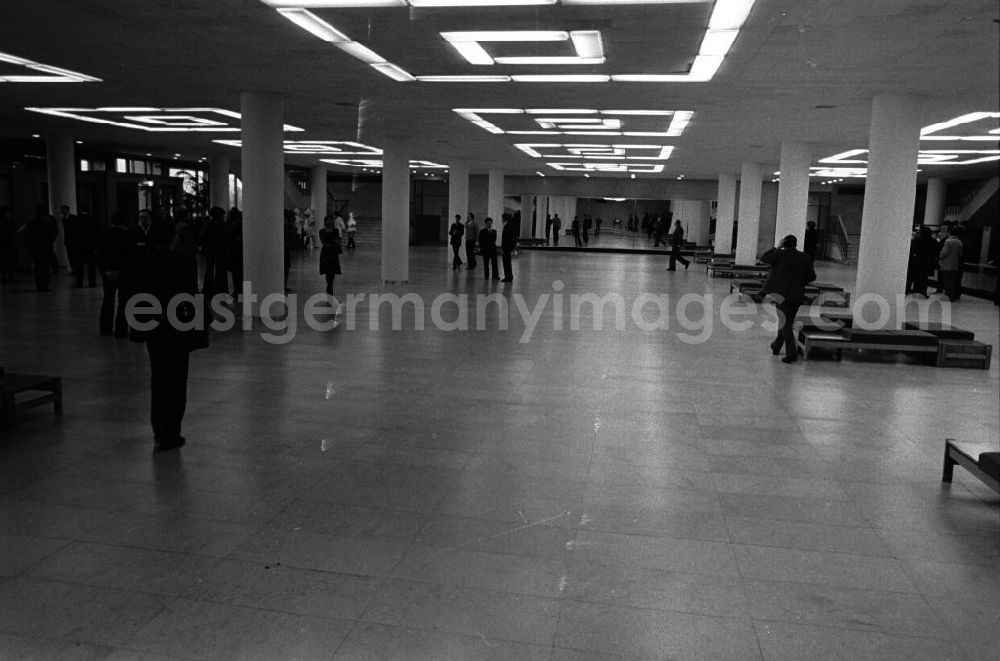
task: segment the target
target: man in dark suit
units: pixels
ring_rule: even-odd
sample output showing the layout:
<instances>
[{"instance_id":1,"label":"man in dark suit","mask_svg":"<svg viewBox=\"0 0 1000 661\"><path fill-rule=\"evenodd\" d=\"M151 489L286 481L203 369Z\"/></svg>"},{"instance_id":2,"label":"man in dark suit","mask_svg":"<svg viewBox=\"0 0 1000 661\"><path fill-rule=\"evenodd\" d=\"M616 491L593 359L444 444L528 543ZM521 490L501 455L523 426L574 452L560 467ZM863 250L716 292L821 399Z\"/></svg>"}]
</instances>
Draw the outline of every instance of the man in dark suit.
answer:
<instances>
[{"instance_id":1,"label":"man in dark suit","mask_svg":"<svg viewBox=\"0 0 1000 661\"><path fill-rule=\"evenodd\" d=\"M197 272L189 266L189 257L174 250L175 232L170 222L162 222L153 224L148 235L149 253L135 256L129 271L130 293L152 295L159 304L161 314L138 314L136 322L156 322L152 330L131 329L131 339L146 343L150 362L151 382L151 420L154 436L154 452L176 449L186 444L180 430L185 411L190 350L205 345L198 343L199 338L207 337L207 329L186 330L171 321L190 322L196 317L192 304L178 304L174 321L167 313L171 299L178 294L197 294Z\"/></svg>"},{"instance_id":2,"label":"man in dark suit","mask_svg":"<svg viewBox=\"0 0 1000 661\"><path fill-rule=\"evenodd\" d=\"M762 294L774 296L779 314L779 328L777 336L770 346L773 354L778 356L784 344L785 354L781 361L787 364L796 363L798 356L798 351L794 336L793 326L798 309L805 299L805 286L816 279L812 257L796 249L797 241L795 235L788 235L783 239L778 247L770 249L761 256L760 260L770 266L770 272L762 290Z\"/></svg>"},{"instance_id":3,"label":"man in dark suit","mask_svg":"<svg viewBox=\"0 0 1000 661\"><path fill-rule=\"evenodd\" d=\"M97 250L97 259L102 278L104 296L100 313L99 329L101 335L113 335L120 338L128 337L128 329L125 317L125 286L126 271L130 264L135 246L135 237L125 226L123 217L116 211L111 217L111 226L100 235Z\"/></svg>"},{"instance_id":4,"label":"man in dark suit","mask_svg":"<svg viewBox=\"0 0 1000 661\"><path fill-rule=\"evenodd\" d=\"M671 233L671 251L668 271L676 271L676 264L679 260L684 266L686 271L691 263L681 255L681 250L684 240L684 230L681 224L681 219L675 221L674 227Z\"/></svg>"},{"instance_id":5,"label":"man in dark suit","mask_svg":"<svg viewBox=\"0 0 1000 661\"><path fill-rule=\"evenodd\" d=\"M505 214L503 217L503 225L501 235L501 251L504 274L503 282L513 282L513 273L511 259L512 253L516 246L516 232L515 225L510 216Z\"/></svg>"},{"instance_id":6,"label":"man in dark suit","mask_svg":"<svg viewBox=\"0 0 1000 661\"><path fill-rule=\"evenodd\" d=\"M36 206L36 214L24 227L28 252L32 260L36 289L41 292L48 291L52 273L51 268L51 259L53 254L53 244L58 234L58 229L55 219L49 215L45 205L40 204Z\"/></svg>"},{"instance_id":7,"label":"man in dark suit","mask_svg":"<svg viewBox=\"0 0 1000 661\"><path fill-rule=\"evenodd\" d=\"M498 267L496 242L497 232L492 228L493 218L486 217L483 229L479 232L478 243L484 267L484 276L488 281L492 269L494 281L500 279Z\"/></svg>"},{"instance_id":8,"label":"man in dark suit","mask_svg":"<svg viewBox=\"0 0 1000 661\"><path fill-rule=\"evenodd\" d=\"M71 268L75 277L75 287L83 287L85 271L88 277L90 287L96 287L96 270L95 251L97 240L100 230L95 218L89 212L87 207L81 205L79 215L70 213L70 206L62 205L60 209L64 235L64 242Z\"/></svg>"}]
</instances>

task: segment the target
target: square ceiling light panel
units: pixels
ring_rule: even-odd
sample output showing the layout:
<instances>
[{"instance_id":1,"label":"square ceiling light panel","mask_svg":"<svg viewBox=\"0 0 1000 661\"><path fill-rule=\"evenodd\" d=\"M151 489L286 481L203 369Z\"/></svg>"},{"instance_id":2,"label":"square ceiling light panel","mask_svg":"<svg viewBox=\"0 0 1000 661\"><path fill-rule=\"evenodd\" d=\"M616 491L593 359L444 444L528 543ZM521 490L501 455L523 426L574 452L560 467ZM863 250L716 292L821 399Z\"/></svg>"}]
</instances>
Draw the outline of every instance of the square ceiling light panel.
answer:
<instances>
[{"instance_id":1,"label":"square ceiling light panel","mask_svg":"<svg viewBox=\"0 0 1000 661\"><path fill-rule=\"evenodd\" d=\"M293 155L355 156L381 156L383 152L378 148L351 141L313 140L304 140L300 141L283 141L284 154ZM213 142L239 148L242 146L242 141L238 139L231 140L221 139Z\"/></svg>"},{"instance_id":2,"label":"square ceiling light panel","mask_svg":"<svg viewBox=\"0 0 1000 661\"><path fill-rule=\"evenodd\" d=\"M6 82L13 83L66 83L89 82L101 82L101 79L63 68L41 63L0 51L0 83Z\"/></svg>"},{"instance_id":3,"label":"square ceiling light panel","mask_svg":"<svg viewBox=\"0 0 1000 661\"><path fill-rule=\"evenodd\" d=\"M974 112L921 128L921 148L918 153L918 165L926 166L945 165L976 165L989 162L1000 161L1000 150L994 148L968 149L969 143L1000 143L1000 112ZM814 167L813 170L831 171L830 166L856 166L851 169L867 173L868 149L853 149L818 160L826 167ZM949 142L955 143L955 148L948 148L941 144ZM839 176L860 176L855 173ZM1000 144L988 145L997 148Z\"/></svg>"},{"instance_id":4,"label":"square ceiling light panel","mask_svg":"<svg viewBox=\"0 0 1000 661\"><path fill-rule=\"evenodd\" d=\"M585 162L548 162L548 166L560 172L589 174L594 173L603 175L610 174L654 174L662 172L665 167L662 163L611 162L598 162L589 161Z\"/></svg>"},{"instance_id":5,"label":"square ceiling light panel","mask_svg":"<svg viewBox=\"0 0 1000 661\"><path fill-rule=\"evenodd\" d=\"M673 150L673 146L653 144L588 144L576 143L568 144L546 143L519 143L514 146L533 158L567 160L598 160L621 161L635 160L650 161L661 161L668 160Z\"/></svg>"},{"instance_id":6,"label":"square ceiling light panel","mask_svg":"<svg viewBox=\"0 0 1000 661\"><path fill-rule=\"evenodd\" d=\"M29 111L86 122L110 125L152 132L240 132L240 113L218 108L172 108L138 107L64 108L49 108L27 107ZM305 129L285 124L283 129L287 132L297 132Z\"/></svg>"},{"instance_id":7,"label":"square ceiling light panel","mask_svg":"<svg viewBox=\"0 0 1000 661\"><path fill-rule=\"evenodd\" d=\"M323 158L319 161L333 165L356 168L372 168L381 169L384 162L380 159L357 159L335 158ZM410 169L436 169L447 170L448 166L425 160L410 160L409 165Z\"/></svg>"},{"instance_id":8,"label":"square ceiling light panel","mask_svg":"<svg viewBox=\"0 0 1000 661\"><path fill-rule=\"evenodd\" d=\"M261 0L309 36L324 42L394 80L408 82L548 82L589 83L612 82L662 83L705 82L712 79L730 52L756 0ZM636 25L672 26L669 40L659 30L637 33Z\"/></svg>"},{"instance_id":9,"label":"square ceiling light panel","mask_svg":"<svg viewBox=\"0 0 1000 661\"><path fill-rule=\"evenodd\" d=\"M689 111L655 110L540 109L492 108L455 108L454 112L476 125L494 134L525 135L538 135L615 136L656 138L681 136L695 113Z\"/></svg>"}]
</instances>

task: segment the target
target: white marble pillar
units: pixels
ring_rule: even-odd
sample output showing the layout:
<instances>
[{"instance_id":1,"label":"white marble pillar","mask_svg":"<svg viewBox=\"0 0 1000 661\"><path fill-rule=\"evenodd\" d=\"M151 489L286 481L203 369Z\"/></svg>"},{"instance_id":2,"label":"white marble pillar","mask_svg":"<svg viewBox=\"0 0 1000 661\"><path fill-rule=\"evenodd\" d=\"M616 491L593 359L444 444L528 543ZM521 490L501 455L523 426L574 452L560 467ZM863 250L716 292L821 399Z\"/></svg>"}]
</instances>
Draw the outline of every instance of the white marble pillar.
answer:
<instances>
[{"instance_id":1,"label":"white marble pillar","mask_svg":"<svg viewBox=\"0 0 1000 661\"><path fill-rule=\"evenodd\" d=\"M775 246L786 235L796 235L800 251L803 245L808 206L809 176L812 157L812 149L810 144L798 141L786 141L781 144L780 174L774 242Z\"/></svg>"},{"instance_id":2,"label":"white marble pillar","mask_svg":"<svg viewBox=\"0 0 1000 661\"><path fill-rule=\"evenodd\" d=\"M890 311L889 328L899 328L903 320L896 317L896 296L904 294L915 203L916 175L922 117L922 105L919 98L901 95L883 94L873 99L869 141L868 170L864 195L856 284L853 301L856 318L865 310L864 318L870 321L878 316L874 310L865 308L864 296L875 299L877 304L887 303Z\"/></svg>"},{"instance_id":3,"label":"white marble pillar","mask_svg":"<svg viewBox=\"0 0 1000 661\"><path fill-rule=\"evenodd\" d=\"M521 221L520 225L519 238L528 239L532 238L533 234L533 224L534 204L535 196L531 195L521 195Z\"/></svg>"},{"instance_id":4,"label":"white marble pillar","mask_svg":"<svg viewBox=\"0 0 1000 661\"><path fill-rule=\"evenodd\" d=\"M947 185L945 180L938 178L932 178L927 180L927 190L923 221L923 225L934 226L938 226L943 223L947 190Z\"/></svg>"},{"instance_id":5,"label":"white marble pillar","mask_svg":"<svg viewBox=\"0 0 1000 661\"><path fill-rule=\"evenodd\" d=\"M467 221L469 210L469 167L467 162L457 160L449 163L449 181L448 216L445 220L445 229L444 236L446 246L450 237L447 232L458 215L463 223ZM453 258L450 247L444 253L446 264L450 266ZM464 245L461 251L465 265L469 263ZM484 224L484 218L475 218L481 229Z\"/></svg>"},{"instance_id":6,"label":"white marble pillar","mask_svg":"<svg viewBox=\"0 0 1000 661\"><path fill-rule=\"evenodd\" d=\"M381 271L383 284L400 284L409 282L410 187L409 154L409 144L407 139L402 137L394 137L383 140L382 202Z\"/></svg>"},{"instance_id":7,"label":"white marble pillar","mask_svg":"<svg viewBox=\"0 0 1000 661\"><path fill-rule=\"evenodd\" d=\"M46 137L46 154L49 213L59 220L60 216L60 206L68 205L72 214L77 213L75 146L74 136L63 133L48 133ZM58 233L54 243L54 247L60 266L69 265L64 243L64 229L60 220L57 224Z\"/></svg>"},{"instance_id":8,"label":"white marble pillar","mask_svg":"<svg viewBox=\"0 0 1000 661\"><path fill-rule=\"evenodd\" d=\"M310 171L310 184L311 198L310 203L314 222L312 230L312 246L319 246L319 231L323 226L323 219L329 213L328 206L327 177L328 168L321 166L313 166ZM347 237L341 237L343 246L347 246Z\"/></svg>"},{"instance_id":9,"label":"white marble pillar","mask_svg":"<svg viewBox=\"0 0 1000 661\"><path fill-rule=\"evenodd\" d=\"M493 218L493 226L497 231L497 240L499 245L502 226L502 216L504 209L504 174L501 170L495 169L490 169L488 173L488 193L487 216Z\"/></svg>"},{"instance_id":10,"label":"white marble pillar","mask_svg":"<svg viewBox=\"0 0 1000 661\"><path fill-rule=\"evenodd\" d=\"M243 316L261 317L261 303L267 296L284 293L283 243L284 239L283 221L284 199L283 137L284 103L279 96L245 91L241 96L241 122L243 190L243 258L244 284L237 289L250 288L257 298L253 303L244 301ZM280 312L275 305L267 311L273 316Z\"/></svg>"},{"instance_id":11,"label":"white marble pillar","mask_svg":"<svg viewBox=\"0 0 1000 661\"><path fill-rule=\"evenodd\" d=\"M732 239L736 208L736 175L729 173L720 173L718 182L716 226L714 244L714 254L721 255L727 255L732 253Z\"/></svg>"},{"instance_id":12,"label":"white marble pillar","mask_svg":"<svg viewBox=\"0 0 1000 661\"><path fill-rule=\"evenodd\" d=\"M760 219L762 166L758 163L744 162L741 168L737 243L735 264L740 265L755 265L758 247L757 243Z\"/></svg>"},{"instance_id":13,"label":"white marble pillar","mask_svg":"<svg viewBox=\"0 0 1000 661\"><path fill-rule=\"evenodd\" d=\"M209 159L209 185L210 207L218 207L228 211L232 205L230 201L229 188L230 158L224 154L210 154Z\"/></svg>"}]
</instances>

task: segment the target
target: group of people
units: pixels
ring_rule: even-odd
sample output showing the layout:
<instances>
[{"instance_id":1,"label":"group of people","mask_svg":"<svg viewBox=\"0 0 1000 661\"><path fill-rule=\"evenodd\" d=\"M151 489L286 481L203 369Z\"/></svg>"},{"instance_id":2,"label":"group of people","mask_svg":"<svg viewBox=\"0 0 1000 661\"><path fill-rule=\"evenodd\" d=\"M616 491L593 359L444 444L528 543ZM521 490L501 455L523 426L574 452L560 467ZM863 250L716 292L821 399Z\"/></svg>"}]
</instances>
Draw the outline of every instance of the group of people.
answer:
<instances>
[{"instance_id":1,"label":"group of people","mask_svg":"<svg viewBox=\"0 0 1000 661\"><path fill-rule=\"evenodd\" d=\"M512 255L517 245L517 217L506 213L502 215L499 247L503 266L503 278L500 277L497 260L497 231L493 227L493 218L487 217L484 221L484 227L480 229L472 213L469 213L466 221L463 225L461 214L456 214L453 222L449 228L449 243L453 251L452 270L459 270L463 265L460 253L463 243L467 259L466 270L473 271L477 267L476 256L477 250L482 258L485 279L490 280L492 270L492 279L508 283L513 281Z\"/></svg>"},{"instance_id":2,"label":"group of people","mask_svg":"<svg viewBox=\"0 0 1000 661\"><path fill-rule=\"evenodd\" d=\"M930 226L921 226L915 231L911 241L907 277L906 293L923 295L926 299L929 278L937 271L938 292L942 292L953 302L959 300L961 291L963 244L961 240L963 229L959 223L945 220L936 238Z\"/></svg>"}]
</instances>

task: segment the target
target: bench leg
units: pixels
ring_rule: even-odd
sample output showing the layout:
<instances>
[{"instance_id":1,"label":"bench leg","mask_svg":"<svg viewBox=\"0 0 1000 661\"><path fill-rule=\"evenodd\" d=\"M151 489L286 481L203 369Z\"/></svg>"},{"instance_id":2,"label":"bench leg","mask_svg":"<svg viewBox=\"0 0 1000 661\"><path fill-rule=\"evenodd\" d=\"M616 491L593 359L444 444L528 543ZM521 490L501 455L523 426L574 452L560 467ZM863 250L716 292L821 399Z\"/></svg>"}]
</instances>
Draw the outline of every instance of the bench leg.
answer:
<instances>
[{"instance_id":1,"label":"bench leg","mask_svg":"<svg viewBox=\"0 0 1000 661\"><path fill-rule=\"evenodd\" d=\"M61 378L54 378L54 398L55 416L63 416L63 410L62 387Z\"/></svg>"},{"instance_id":2,"label":"bench leg","mask_svg":"<svg viewBox=\"0 0 1000 661\"><path fill-rule=\"evenodd\" d=\"M953 469L957 462L950 457L949 451L951 446L946 442L943 467L942 482L952 484L953 474Z\"/></svg>"}]
</instances>

